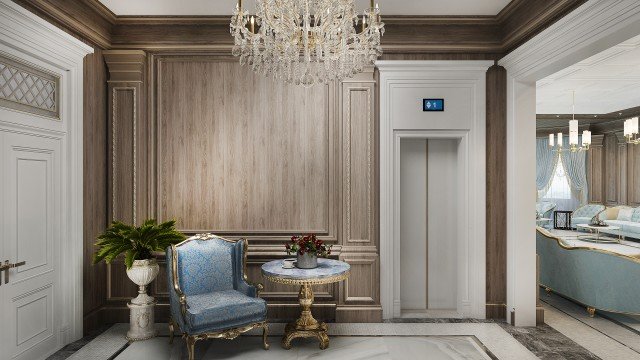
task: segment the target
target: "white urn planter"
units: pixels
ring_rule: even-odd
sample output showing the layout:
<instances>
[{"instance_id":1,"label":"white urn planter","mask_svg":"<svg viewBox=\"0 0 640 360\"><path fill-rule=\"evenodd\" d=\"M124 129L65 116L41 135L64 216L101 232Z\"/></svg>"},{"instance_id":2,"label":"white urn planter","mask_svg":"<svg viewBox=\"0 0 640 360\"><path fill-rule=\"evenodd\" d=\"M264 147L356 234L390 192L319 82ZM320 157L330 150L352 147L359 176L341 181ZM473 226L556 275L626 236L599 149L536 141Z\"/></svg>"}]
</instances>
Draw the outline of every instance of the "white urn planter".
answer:
<instances>
[{"instance_id":1,"label":"white urn planter","mask_svg":"<svg viewBox=\"0 0 640 360\"><path fill-rule=\"evenodd\" d=\"M156 300L147 294L146 286L156 278L159 272L159 266L154 258L146 260L135 260L131 268L126 271L127 275L135 284L139 286L139 292L137 297L132 299L127 305L130 310L130 329L127 334L127 339L131 341L136 341L149 339L158 335L155 326L154 311Z\"/></svg>"}]
</instances>

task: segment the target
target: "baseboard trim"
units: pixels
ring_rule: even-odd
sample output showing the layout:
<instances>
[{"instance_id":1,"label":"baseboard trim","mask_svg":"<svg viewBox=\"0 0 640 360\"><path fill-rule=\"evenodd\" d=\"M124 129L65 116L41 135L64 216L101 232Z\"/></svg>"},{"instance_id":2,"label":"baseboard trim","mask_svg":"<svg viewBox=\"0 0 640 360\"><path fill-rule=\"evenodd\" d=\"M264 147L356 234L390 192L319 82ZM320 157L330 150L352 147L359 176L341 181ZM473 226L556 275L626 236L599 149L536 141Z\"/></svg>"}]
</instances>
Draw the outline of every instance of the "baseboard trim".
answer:
<instances>
[{"instance_id":1,"label":"baseboard trim","mask_svg":"<svg viewBox=\"0 0 640 360\"><path fill-rule=\"evenodd\" d=\"M378 323L382 322L382 308L380 305L368 306L339 306L336 309L336 322L341 323Z\"/></svg>"},{"instance_id":2,"label":"baseboard trim","mask_svg":"<svg viewBox=\"0 0 640 360\"><path fill-rule=\"evenodd\" d=\"M539 326L544 324L544 308L541 306L537 306L536 309L536 326Z\"/></svg>"},{"instance_id":3,"label":"baseboard trim","mask_svg":"<svg viewBox=\"0 0 640 360\"><path fill-rule=\"evenodd\" d=\"M506 310L506 304L487 304L485 305L486 313L486 318L489 319L502 320L506 320L507 311Z\"/></svg>"}]
</instances>

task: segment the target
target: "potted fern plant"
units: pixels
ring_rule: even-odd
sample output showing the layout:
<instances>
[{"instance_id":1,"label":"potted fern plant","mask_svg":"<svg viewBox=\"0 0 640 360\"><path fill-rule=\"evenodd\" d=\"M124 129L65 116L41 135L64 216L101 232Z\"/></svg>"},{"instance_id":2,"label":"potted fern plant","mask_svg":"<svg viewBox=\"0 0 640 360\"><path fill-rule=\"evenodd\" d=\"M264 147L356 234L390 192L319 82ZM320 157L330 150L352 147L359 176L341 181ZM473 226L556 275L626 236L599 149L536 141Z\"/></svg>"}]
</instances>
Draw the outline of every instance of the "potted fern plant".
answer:
<instances>
[{"instance_id":1,"label":"potted fern plant","mask_svg":"<svg viewBox=\"0 0 640 360\"><path fill-rule=\"evenodd\" d=\"M175 229L175 220L168 221L157 225L156 219L148 219L140 226L128 225L115 220L99 237L96 244L98 248L94 255L94 264L103 261L110 263L121 254L125 254L126 271L129 278L139 286L139 296L132 300L132 304L148 304L153 302L153 298L146 294L146 286L154 280L160 270L156 260L153 256L153 252L164 252L167 247L185 240L185 236Z\"/></svg>"}]
</instances>

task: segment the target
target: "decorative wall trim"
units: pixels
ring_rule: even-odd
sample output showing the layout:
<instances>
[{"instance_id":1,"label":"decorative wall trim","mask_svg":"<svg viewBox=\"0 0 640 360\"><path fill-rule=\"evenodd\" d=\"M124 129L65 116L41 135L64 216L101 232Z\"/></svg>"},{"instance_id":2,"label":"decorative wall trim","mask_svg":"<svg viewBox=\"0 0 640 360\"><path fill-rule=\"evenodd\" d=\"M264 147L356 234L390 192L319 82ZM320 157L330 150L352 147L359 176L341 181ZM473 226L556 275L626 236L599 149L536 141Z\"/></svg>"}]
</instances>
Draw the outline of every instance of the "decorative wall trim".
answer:
<instances>
[{"instance_id":1,"label":"decorative wall trim","mask_svg":"<svg viewBox=\"0 0 640 360\"><path fill-rule=\"evenodd\" d=\"M37 68L33 65L18 61L0 53L0 105L11 109L28 112L37 115L49 117L56 120L60 120L59 107L59 102L60 78L57 76Z\"/></svg>"},{"instance_id":2,"label":"decorative wall trim","mask_svg":"<svg viewBox=\"0 0 640 360\"><path fill-rule=\"evenodd\" d=\"M132 204L133 224L137 224L137 140L137 91L136 87L116 86L112 88L112 148L112 176L111 180L112 184L112 220L124 220L116 218L116 212L119 208L117 202L117 187L119 175L116 170L118 161L116 154L118 146L117 137L118 139L118 128L117 124L119 120L116 116L118 108L117 94L121 91L132 91L133 104L132 123L133 134L132 135L132 156L131 160L133 171L133 182L132 186L133 190Z\"/></svg>"},{"instance_id":3,"label":"decorative wall trim","mask_svg":"<svg viewBox=\"0 0 640 360\"><path fill-rule=\"evenodd\" d=\"M372 111L372 97L371 88L367 87L349 86L344 89L343 95L346 99L344 111L344 130L343 169L344 183L343 210L345 213L345 226L344 224L345 239L347 243L371 243L373 235L371 229L372 224L367 224L367 228L370 230L367 239L352 239L351 234L351 143L351 124L351 96L352 92L365 92L367 99L367 114L366 118L368 119L366 136L367 138L366 150L367 168L368 166L367 174L371 174L372 164L372 153L371 138L373 122ZM371 221L372 207L371 199L367 198L367 221ZM371 181L372 176L367 176L367 193L371 193Z\"/></svg>"}]
</instances>

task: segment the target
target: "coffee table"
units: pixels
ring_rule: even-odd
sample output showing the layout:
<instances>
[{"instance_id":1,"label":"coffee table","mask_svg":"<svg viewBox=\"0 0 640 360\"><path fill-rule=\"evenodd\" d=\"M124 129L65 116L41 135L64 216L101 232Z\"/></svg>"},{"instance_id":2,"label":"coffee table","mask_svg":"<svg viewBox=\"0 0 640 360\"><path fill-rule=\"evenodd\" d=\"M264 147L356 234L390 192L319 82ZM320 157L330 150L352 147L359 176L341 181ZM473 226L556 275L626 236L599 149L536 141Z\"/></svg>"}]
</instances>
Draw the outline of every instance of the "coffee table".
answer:
<instances>
[{"instance_id":1,"label":"coffee table","mask_svg":"<svg viewBox=\"0 0 640 360\"><path fill-rule=\"evenodd\" d=\"M608 230L619 230L622 228L615 226L610 225L608 226L594 226L587 224L580 224L575 227L585 229L595 234L595 238L591 235L579 235L578 239L582 240L595 242L602 243L620 243L620 240L622 240L622 236L618 233L618 239L606 238L601 237L601 230L605 229Z\"/></svg>"},{"instance_id":2,"label":"coffee table","mask_svg":"<svg viewBox=\"0 0 640 360\"><path fill-rule=\"evenodd\" d=\"M314 269L306 269L290 268L286 269L282 267L283 260L276 260L266 263L262 267L262 273L265 278L271 282L289 285L299 285L300 289L298 298L301 310L301 316L294 322L286 325L282 341L283 348L290 349L292 340L301 337L316 337L320 343L320 349L326 349L329 345L329 338L327 333L328 325L313 318L311 311L311 306L313 303L314 297L312 289L312 285L317 285L333 283L345 280L349 275L350 265L342 261L318 258L318 267Z\"/></svg>"}]
</instances>

